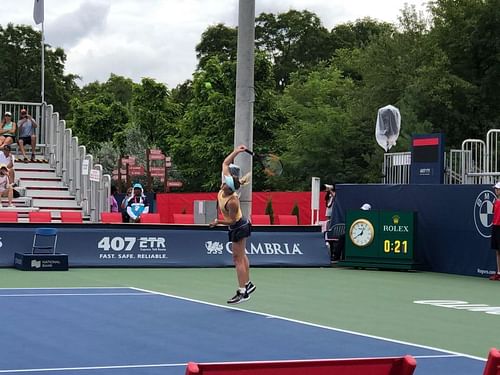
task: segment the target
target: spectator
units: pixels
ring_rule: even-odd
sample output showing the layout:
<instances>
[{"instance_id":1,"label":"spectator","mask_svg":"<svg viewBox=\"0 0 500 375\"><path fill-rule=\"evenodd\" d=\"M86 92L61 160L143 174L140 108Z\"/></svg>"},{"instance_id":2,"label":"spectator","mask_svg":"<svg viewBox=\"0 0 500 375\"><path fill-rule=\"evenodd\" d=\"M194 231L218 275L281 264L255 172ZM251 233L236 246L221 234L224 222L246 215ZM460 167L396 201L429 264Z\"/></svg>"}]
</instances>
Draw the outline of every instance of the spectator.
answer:
<instances>
[{"instance_id":1,"label":"spectator","mask_svg":"<svg viewBox=\"0 0 500 375\"><path fill-rule=\"evenodd\" d=\"M11 145L15 140L15 136L17 129L16 123L12 120L12 116L11 112L5 112L4 116L0 124L0 149L3 149L5 145Z\"/></svg>"},{"instance_id":2,"label":"spectator","mask_svg":"<svg viewBox=\"0 0 500 375\"><path fill-rule=\"evenodd\" d=\"M133 194L128 200L126 205L127 209L127 213L130 218L130 222L136 223L140 223L140 216L144 213L149 213L149 203L147 197L143 193L143 188L141 184L137 183L133 185Z\"/></svg>"},{"instance_id":3,"label":"spectator","mask_svg":"<svg viewBox=\"0 0 500 375\"><path fill-rule=\"evenodd\" d=\"M7 196L8 198L8 206L11 207L15 207L15 206L12 201L13 199L13 188L11 183L9 179L7 166L4 164L0 164L0 196L3 197Z\"/></svg>"},{"instance_id":4,"label":"spectator","mask_svg":"<svg viewBox=\"0 0 500 375\"><path fill-rule=\"evenodd\" d=\"M115 195L117 194L117 190L116 186L111 186L111 194L109 197L110 212L119 212L118 202L117 201Z\"/></svg>"},{"instance_id":5,"label":"spectator","mask_svg":"<svg viewBox=\"0 0 500 375\"><path fill-rule=\"evenodd\" d=\"M34 119L28 114L26 109L21 109L20 116L21 114L21 118L18 123L19 134L19 138L18 142L20 150L23 156L23 161L26 163L30 161L27 157L25 148L26 144L31 146L31 163L36 161L35 155L36 141L36 137L35 130L38 126Z\"/></svg>"},{"instance_id":6,"label":"spectator","mask_svg":"<svg viewBox=\"0 0 500 375\"><path fill-rule=\"evenodd\" d=\"M325 185L325 192L326 190L325 198L326 212L325 217L326 215L327 220L330 220L332 214L334 202L336 194L334 185L326 184Z\"/></svg>"},{"instance_id":7,"label":"spectator","mask_svg":"<svg viewBox=\"0 0 500 375\"><path fill-rule=\"evenodd\" d=\"M15 180L14 161L15 160L14 156L11 152L11 146L9 145L5 145L3 149L4 150L0 150L0 164L2 164L6 165L8 171L8 175L11 183L14 185Z\"/></svg>"},{"instance_id":8,"label":"spectator","mask_svg":"<svg viewBox=\"0 0 500 375\"><path fill-rule=\"evenodd\" d=\"M128 223L130 222L130 218L128 214L127 213L127 208L128 200L132 197L133 193L133 189L130 186L127 190L125 197L123 198L120 204L120 209L122 213L122 219L123 223Z\"/></svg>"}]
</instances>

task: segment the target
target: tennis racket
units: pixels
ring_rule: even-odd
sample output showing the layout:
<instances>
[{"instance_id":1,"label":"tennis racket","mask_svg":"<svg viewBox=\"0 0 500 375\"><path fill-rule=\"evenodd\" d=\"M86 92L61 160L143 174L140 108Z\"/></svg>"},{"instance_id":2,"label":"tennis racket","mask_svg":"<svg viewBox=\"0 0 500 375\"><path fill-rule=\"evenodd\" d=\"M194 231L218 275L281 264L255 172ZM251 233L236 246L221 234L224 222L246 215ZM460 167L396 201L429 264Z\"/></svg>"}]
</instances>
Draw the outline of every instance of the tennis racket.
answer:
<instances>
[{"instance_id":1,"label":"tennis racket","mask_svg":"<svg viewBox=\"0 0 500 375\"><path fill-rule=\"evenodd\" d=\"M270 176L280 176L283 171L283 166L278 156L271 154L257 154L250 150L247 149L244 151L251 155L260 163L264 170L264 173Z\"/></svg>"}]
</instances>

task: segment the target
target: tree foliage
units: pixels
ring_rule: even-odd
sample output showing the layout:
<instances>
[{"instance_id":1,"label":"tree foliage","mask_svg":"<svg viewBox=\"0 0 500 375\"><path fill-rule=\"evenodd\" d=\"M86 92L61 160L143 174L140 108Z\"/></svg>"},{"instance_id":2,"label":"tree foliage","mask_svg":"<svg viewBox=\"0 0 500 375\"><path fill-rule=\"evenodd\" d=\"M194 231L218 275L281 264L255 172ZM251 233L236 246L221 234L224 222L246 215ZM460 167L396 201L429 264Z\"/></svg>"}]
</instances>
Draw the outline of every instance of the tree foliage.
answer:
<instances>
[{"instance_id":1,"label":"tree foliage","mask_svg":"<svg viewBox=\"0 0 500 375\"><path fill-rule=\"evenodd\" d=\"M0 100L7 101L18 101L41 102L41 33L29 26L8 24L5 28L0 25L0 50L2 54L2 62L0 66ZM64 65L66 61L66 55L62 48L53 48L46 43L45 48L45 101L53 105L63 117L68 111L70 99L78 90L76 83L78 76L71 74L64 74Z\"/></svg>"},{"instance_id":2,"label":"tree foliage","mask_svg":"<svg viewBox=\"0 0 500 375\"><path fill-rule=\"evenodd\" d=\"M500 13L495 0L434 0L425 14L408 5L401 12L398 24L390 24L366 18L338 25L329 31L322 24L319 16L309 11L291 10L281 14L262 13L256 19L255 88L253 149L258 152L273 152L283 156L284 172L280 177L267 177L256 165L253 180L254 190L308 190L312 175L333 182L379 182L383 151L376 143L374 133L377 112L380 107L391 104L399 108L402 116L401 135L393 151L407 151L413 133L444 132L449 148L459 148L465 138L484 138L487 131L498 125L500 118L500 60ZM214 190L219 186L220 163L233 146L236 74L237 28L219 24L206 28L196 48L198 66L192 78L170 90L162 83L146 77L136 84L130 79L112 74L105 83L93 82L79 89L75 84L77 76L64 74L65 55L63 50L46 45L46 99L61 113L81 141L110 169L117 155L132 155L142 160L145 149L157 146L173 158L172 175L183 180L187 191ZM0 100L40 101L40 33L28 26L9 26L0 29L0 49L4 53L0 70Z\"/></svg>"}]
</instances>

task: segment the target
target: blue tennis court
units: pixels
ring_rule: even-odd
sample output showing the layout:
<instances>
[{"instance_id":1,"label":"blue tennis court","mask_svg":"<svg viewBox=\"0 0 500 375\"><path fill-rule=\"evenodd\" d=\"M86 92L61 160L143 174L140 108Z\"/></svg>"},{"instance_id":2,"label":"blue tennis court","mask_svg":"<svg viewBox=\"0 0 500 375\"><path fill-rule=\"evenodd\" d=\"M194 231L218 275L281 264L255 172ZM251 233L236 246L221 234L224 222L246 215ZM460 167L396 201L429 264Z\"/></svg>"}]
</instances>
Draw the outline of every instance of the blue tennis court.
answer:
<instances>
[{"instance_id":1,"label":"blue tennis court","mask_svg":"<svg viewBox=\"0 0 500 375\"><path fill-rule=\"evenodd\" d=\"M53 288L49 289L0 289L0 373L67 374L91 375L102 374L163 375L184 374L186 362L221 362L401 356L409 354L417 359L417 375L438 375L445 374L466 375L481 374L485 363L483 359L422 346L301 322L267 314L244 311L244 304L235 308L206 303L135 288Z\"/></svg>"}]
</instances>

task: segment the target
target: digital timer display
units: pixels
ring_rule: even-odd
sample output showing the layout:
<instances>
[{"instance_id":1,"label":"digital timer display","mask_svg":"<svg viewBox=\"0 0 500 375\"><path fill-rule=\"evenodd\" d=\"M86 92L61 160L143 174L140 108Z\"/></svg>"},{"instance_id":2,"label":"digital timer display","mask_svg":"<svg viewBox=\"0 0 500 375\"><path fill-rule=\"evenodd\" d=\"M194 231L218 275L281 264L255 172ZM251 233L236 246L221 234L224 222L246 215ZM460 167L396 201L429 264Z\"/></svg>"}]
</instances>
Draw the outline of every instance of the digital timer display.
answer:
<instances>
[{"instance_id":1,"label":"digital timer display","mask_svg":"<svg viewBox=\"0 0 500 375\"><path fill-rule=\"evenodd\" d=\"M395 241L388 240L384 240L383 245L383 249L385 253L388 253L393 252L397 254L401 253L406 254L407 254L408 250L408 241L406 240L400 241L402 240L393 240Z\"/></svg>"}]
</instances>

